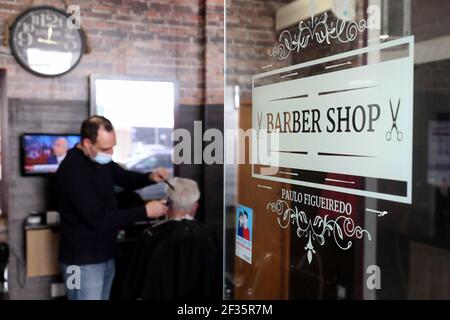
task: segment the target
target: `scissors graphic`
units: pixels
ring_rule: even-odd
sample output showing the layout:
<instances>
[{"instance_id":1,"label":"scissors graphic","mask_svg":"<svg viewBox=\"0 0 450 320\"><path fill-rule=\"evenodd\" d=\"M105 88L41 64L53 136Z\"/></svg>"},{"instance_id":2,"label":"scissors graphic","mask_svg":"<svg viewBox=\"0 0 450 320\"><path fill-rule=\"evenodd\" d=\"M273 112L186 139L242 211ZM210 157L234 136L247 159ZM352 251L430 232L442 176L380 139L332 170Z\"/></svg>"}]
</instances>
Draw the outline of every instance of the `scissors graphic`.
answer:
<instances>
[{"instance_id":1,"label":"scissors graphic","mask_svg":"<svg viewBox=\"0 0 450 320\"><path fill-rule=\"evenodd\" d=\"M390 142L393 137L394 128L397 134L397 141L399 141L399 142L403 140L403 132L398 130L397 123L397 119L400 106L400 98L394 115L394 111L391 99L390 102L390 108L393 122L391 130L386 132L386 140Z\"/></svg>"}]
</instances>

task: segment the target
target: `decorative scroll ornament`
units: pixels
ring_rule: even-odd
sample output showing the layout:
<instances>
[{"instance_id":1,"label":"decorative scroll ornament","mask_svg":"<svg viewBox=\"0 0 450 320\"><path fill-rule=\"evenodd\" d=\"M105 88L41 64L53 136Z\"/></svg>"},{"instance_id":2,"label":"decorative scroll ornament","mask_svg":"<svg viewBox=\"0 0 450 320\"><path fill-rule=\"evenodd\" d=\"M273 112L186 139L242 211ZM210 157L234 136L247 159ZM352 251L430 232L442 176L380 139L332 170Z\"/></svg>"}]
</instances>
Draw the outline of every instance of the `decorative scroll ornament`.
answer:
<instances>
[{"instance_id":1,"label":"decorative scroll ornament","mask_svg":"<svg viewBox=\"0 0 450 320\"><path fill-rule=\"evenodd\" d=\"M313 16L308 22L301 21L298 26L298 33L291 34L289 30L282 31L279 37L279 44L271 49L268 53L271 57L276 57L280 60L286 59L294 51L298 53L300 50L306 48L313 40L320 44L325 43L330 44L330 39L336 39L342 43L346 43L354 41L360 32L370 29L380 29L380 14L379 9L375 6L370 6L367 13L371 14L368 20L362 19L358 21L352 20L342 20L338 17L336 21L328 21L328 15L326 12L317 17Z\"/></svg>"},{"instance_id":2,"label":"decorative scroll ornament","mask_svg":"<svg viewBox=\"0 0 450 320\"><path fill-rule=\"evenodd\" d=\"M352 218L344 215L342 215L335 219L328 219L328 215L323 216L317 216L313 219L308 218L304 211L299 211L296 207L290 208L286 201L280 200L276 202L268 203L267 208L278 215L277 222L282 228L286 228L291 224L297 227L296 233L299 238L307 238L308 242L304 248L307 252L307 257L308 263L311 263L313 256L316 252L313 243L316 242L322 247L325 243L326 237L331 237L339 248L343 250L347 250L352 246L353 242L349 237L355 237L360 240L366 234L369 241L371 241L371 237L370 233L359 226L356 226Z\"/></svg>"}]
</instances>

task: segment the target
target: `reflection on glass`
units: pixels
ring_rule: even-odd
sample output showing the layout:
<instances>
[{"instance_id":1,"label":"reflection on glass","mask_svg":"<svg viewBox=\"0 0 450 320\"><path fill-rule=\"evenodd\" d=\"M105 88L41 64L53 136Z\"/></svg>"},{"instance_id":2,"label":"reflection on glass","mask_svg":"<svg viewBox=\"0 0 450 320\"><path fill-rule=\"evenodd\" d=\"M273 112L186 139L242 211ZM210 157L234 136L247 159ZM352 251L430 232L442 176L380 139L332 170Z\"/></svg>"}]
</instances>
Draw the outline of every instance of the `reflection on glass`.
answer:
<instances>
[{"instance_id":1,"label":"reflection on glass","mask_svg":"<svg viewBox=\"0 0 450 320\"><path fill-rule=\"evenodd\" d=\"M450 93L449 89L450 57L447 48L450 42L449 24L435 29L435 18L450 6L417 0L391 1L376 0L334 1L294 1L272 0L269 6L258 6L254 3L227 2L227 50L226 75L225 129L234 128L248 129L256 125L251 113L255 103L251 85L262 86L264 82L251 82L253 76L264 73L267 80L285 81L292 84L297 79L314 77L326 73L330 74L329 83L361 87L385 84L395 62L405 57L412 45L386 50L391 41L414 35L414 86L406 91L414 100L411 118L413 128L413 152L396 154L403 169L412 157L412 204L329 190L291 184L286 178L297 172L286 170L283 182L254 179L250 165L225 165L225 172L225 268L226 272L224 293L226 298L253 299L450 299L450 196ZM347 42L331 37L326 41L318 41L335 32L323 26L305 28L299 38L289 40L288 34L299 36L299 21L311 22L311 14L320 17L325 13L329 24L345 19L341 27L345 28L368 17L374 19L370 28L353 28L354 33L341 33ZM235 253L239 237L239 205L253 209L252 259L243 259ZM367 177L352 177L352 189L364 188L386 194L399 193L401 177L397 169L388 181ZM351 213L342 213L285 197L283 207L293 211L278 210L276 204L283 192L340 201L351 206ZM338 163L335 159L329 161L330 170L320 170L314 175L306 171L299 156L300 180L307 181L312 178L325 181L348 180L332 174ZM351 60L343 58L331 66L309 63L315 60L382 44L385 49L357 55ZM378 68L372 80L365 71L343 83L342 78L333 78L338 72L379 64L390 64L389 73ZM320 106L299 101L282 101L284 106L305 110ZM231 88L240 87L240 109L234 109ZM275 70L304 63L302 69L279 75ZM399 127L404 136L393 130L392 140L399 142L406 138L406 128ZM387 115L395 122L397 104L393 104ZM396 83L392 88L397 93L406 88L405 83ZM300 43L304 45L285 52L279 48ZM375 152L382 150L365 139L364 144ZM336 148L350 142L348 138L334 141ZM358 227L367 231L362 237L351 231ZM322 233L324 226L330 226L330 232ZM280 112L280 125L286 124ZM349 98L358 97L357 93L351 92ZM280 98L286 93L279 87ZM375 93L365 97L377 98ZM297 145L293 138L288 142ZM322 140L312 145L319 146Z\"/></svg>"}]
</instances>

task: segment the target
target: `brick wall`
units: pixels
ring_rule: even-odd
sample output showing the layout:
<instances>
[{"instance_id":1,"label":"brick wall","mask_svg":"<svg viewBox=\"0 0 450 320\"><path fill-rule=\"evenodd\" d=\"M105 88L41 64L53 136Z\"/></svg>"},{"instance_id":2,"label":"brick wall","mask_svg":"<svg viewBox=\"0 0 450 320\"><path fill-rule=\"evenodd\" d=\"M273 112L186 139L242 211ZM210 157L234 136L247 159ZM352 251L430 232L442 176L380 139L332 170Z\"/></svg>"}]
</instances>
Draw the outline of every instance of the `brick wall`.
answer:
<instances>
[{"instance_id":1,"label":"brick wall","mask_svg":"<svg viewBox=\"0 0 450 320\"><path fill-rule=\"evenodd\" d=\"M88 100L89 89L88 78L90 74L118 74L141 75L157 77L172 77L178 79L180 86L180 104L200 105L209 102L222 101L222 83L223 53L221 59L220 54L223 50L223 42L220 27L223 22L223 1L215 0L156 0L146 1L136 0L68 1L68 4L76 4L81 6L81 24L86 34L91 52L83 56L81 62L72 72L59 78L47 79L34 76L20 67L11 55L9 46L5 46L3 33L7 23L12 23L14 17L28 7L31 2L27 0L0 0L0 28L2 32L0 39L0 67L6 67L8 72L8 97L19 98L65 99ZM61 1L48 0L44 1L35 0L34 5L45 4L62 8ZM208 99L205 99L205 77L216 80L208 83ZM211 67L204 63L211 63Z\"/></svg>"},{"instance_id":2,"label":"brick wall","mask_svg":"<svg viewBox=\"0 0 450 320\"><path fill-rule=\"evenodd\" d=\"M11 299L50 299L50 282L57 282L57 277L41 277L25 278L25 233L23 229L24 219L33 211L41 211L54 210L56 200L52 185L53 177L24 177L20 175L19 147L20 135L26 132L47 132L51 133L70 132L76 132L82 120L87 117L89 108L86 101L64 100L8 99L9 115L8 119L9 125L9 152L8 157L10 177L8 229L8 241L12 253L8 268L9 280L9 294Z\"/></svg>"},{"instance_id":3,"label":"brick wall","mask_svg":"<svg viewBox=\"0 0 450 320\"><path fill-rule=\"evenodd\" d=\"M450 11L450 1L434 0L429 0L425 1L421 0L412 0L411 25L412 34L415 35L415 41L421 41L449 35L450 25L450 19L448 19L448 14Z\"/></svg>"},{"instance_id":4,"label":"brick wall","mask_svg":"<svg viewBox=\"0 0 450 320\"><path fill-rule=\"evenodd\" d=\"M206 37L205 42L205 66L206 70L205 75L205 96L206 104L223 104L224 62L224 0L208 0L206 4L206 12L205 33Z\"/></svg>"}]
</instances>

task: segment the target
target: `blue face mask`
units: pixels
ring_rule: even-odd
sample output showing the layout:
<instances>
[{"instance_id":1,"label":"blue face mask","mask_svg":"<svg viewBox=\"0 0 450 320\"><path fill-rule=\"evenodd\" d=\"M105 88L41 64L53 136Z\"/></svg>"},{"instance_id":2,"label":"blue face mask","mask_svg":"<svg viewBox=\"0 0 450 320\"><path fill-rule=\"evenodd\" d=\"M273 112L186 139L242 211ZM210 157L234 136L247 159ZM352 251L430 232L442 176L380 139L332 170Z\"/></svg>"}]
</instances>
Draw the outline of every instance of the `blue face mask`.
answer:
<instances>
[{"instance_id":1,"label":"blue face mask","mask_svg":"<svg viewBox=\"0 0 450 320\"><path fill-rule=\"evenodd\" d=\"M98 163L102 165L108 164L108 163L112 161L112 155L110 154L104 153L99 151L93 160Z\"/></svg>"}]
</instances>

